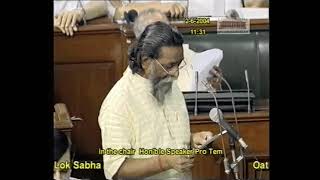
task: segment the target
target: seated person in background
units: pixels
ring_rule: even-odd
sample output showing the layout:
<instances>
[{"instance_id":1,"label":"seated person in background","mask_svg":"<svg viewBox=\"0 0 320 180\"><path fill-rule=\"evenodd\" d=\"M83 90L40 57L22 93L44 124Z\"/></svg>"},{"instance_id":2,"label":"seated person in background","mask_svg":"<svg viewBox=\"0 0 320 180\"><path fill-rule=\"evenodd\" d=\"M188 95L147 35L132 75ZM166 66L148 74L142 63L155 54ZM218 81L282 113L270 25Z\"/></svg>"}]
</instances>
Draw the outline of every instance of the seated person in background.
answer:
<instances>
[{"instance_id":1,"label":"seated person in background","mask_svg":"<svg viewBox=\"0 0 320 180\"><path fill-rule=\"evenodd\" d=\"M81 4L84 5L89 1L76 1L60 0L53 0L54 10L54 16L56 16L62 13L62 12L69 11L79 8L80 8Z\"/></svg>"},{"instance_id":2,"label":"seated person in background","mask_svg":"<svg viewBox=\"0 0 320 180\"><path fill-rule=\"evenodd\" d=\"M127 12L131 10L135 10L139 13L138 14L144 10L150 9L152 8L160 11L166 15L167 16L173 18L186 17L186 15L187 1L182 1L176 0L178 1L158 0L131 0L130 2L127 0L122 0L122 1L121 5L115 8L113 16L115 20L122 19L123 19L123 16L124 12Z\"/></svg>"},{"instance_id":3,"label":"seated person in background","mask_svg":"<svg viewBox=\"0 0 320 180\"><path fill-rule=\"evenodd\" d=\"M102 103L98 120L101 131L103 149L136 149L134 154L103 155L104 161L104 170L106 178L110 179L118 177L142 179L182 179L187 180L192 179L191 169L194 158L188 155L162 155L140 154L138 149L142 148L147 149L157 148L165 149L169 148L174 149L184 149L197 148L205 143L207 139L213 136L212 132L207 131L191 133L190 128L189 117L183 95L174 80L179 76L179 66L183 60L183 39L181 34L174 28L165 23L158 21L147 26L137 40L132 44L129 51L129 67L120 80L115 84Z\"/></svg>"},{"instance_id":4,"label":"seated person in background","mask_svg":"<svg viewBox=\"0 0 320 180\"><path fill-rule=\"evenodd\" d=\"M91 0L93 1L54 1L54 27L55 27L59 28L62 32L68 36L73 36L74 31L77 31L77 26L82 20L87 21L85 20L89 20L106 15L108 11L107 8L106 2L101 0L97 1Z\"/></svg>"},{"instance_id":5,"label":"seated person in background","mask_svg":"<svg viewBox=\"0 0 320 180\"><path fill-rule=\"evenodd\" d=\"M126 0L120 1L122 0L114 1L116 0L96 1L93 0L82 5L83 9L79 4L80 7L63 11L59 13L55 13L54 22L54 26L59 28L64 34L72 36L74 31L77 31L77 24L84 19L88 20L107 15L115 21L124 19L124 12L128 12L131 10L135 10L139 13L144 10L152 8L156 9L167 15L169 17L176 18L181 17L185 17L186 13L187 1L151 1L153 0L145 1L141 1L137 0L131 1ZM55 9L59 9L59 4L55 2ZM78 3L80 1L69 1L74 3Z\"/></svg>"},{"instance_id":6,"label":"seated person in background","mask_svg":"<svg viewBox=\"0 0 320 180\"><path fill-rule=\"evenodd\" d=\"M197 53L190 49L188 44L183 44L183 50L184 60L186 63L185 67L179 72L179 76L177 80L177 83L181 91L191 91L192 87L195 83L194 79L195 73L192 66L192 59ZM147 9L149 10L142 11L139 15L135 20L133 28L134 32L136 38L139 38L142 33L147 26L152 23L159 21L169 24L169 20L161 11L154 9ZM214 66L210 72L210 76L206 79L211 85L211 86L217 90L221 90L221 78L218 78L218 76L222 76L222 71L218 66ZM216 53L214 58L218 59L222 59L223 55L222 50L218 49L213 49ZM200 78L199 83L199 90L207 90L203 86Z\"/></svg>"}]
</instances>

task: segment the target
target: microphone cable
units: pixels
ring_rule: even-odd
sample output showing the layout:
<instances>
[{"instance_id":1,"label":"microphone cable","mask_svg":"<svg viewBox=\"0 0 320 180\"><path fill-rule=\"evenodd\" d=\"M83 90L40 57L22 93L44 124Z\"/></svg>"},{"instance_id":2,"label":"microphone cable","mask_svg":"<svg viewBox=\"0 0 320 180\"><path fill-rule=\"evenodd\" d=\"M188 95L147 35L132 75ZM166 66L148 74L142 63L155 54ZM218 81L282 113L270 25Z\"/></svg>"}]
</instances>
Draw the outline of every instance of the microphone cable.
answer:
<instances>
[{"instance_id":1,"label":"microphone cable","mask_svg":"<svg viewBox=\"0 0 320 180\"><path fill-rule=\"evenodd\" d=\"M208 92L214 97L214 101L217 109L219 109L218 102L215 94L215 90L212 86L211 84L206 81L202 80L202 84L206 87ZM228 159L226 153L225 144L224 146L223 136L221 136L221 140L224 156L224 165L226 174L229 174L230 173L230 169L228 163ZM223 135L222 131L222 127L219 125L221 124L217 125L219 126L220 134ZM218 110L217 114L218 113L219 122L220 124L220 113Z\"/></svg>"}]
</instances>

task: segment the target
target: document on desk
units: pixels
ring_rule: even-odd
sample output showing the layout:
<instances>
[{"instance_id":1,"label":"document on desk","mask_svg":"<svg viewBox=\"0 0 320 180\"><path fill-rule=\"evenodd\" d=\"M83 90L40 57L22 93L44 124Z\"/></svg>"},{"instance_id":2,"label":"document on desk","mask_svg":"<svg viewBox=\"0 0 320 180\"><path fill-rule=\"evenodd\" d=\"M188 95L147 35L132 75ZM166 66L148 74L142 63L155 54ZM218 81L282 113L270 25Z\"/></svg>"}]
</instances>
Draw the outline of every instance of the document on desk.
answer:
<instances>
[{"instance_id":1,"label":"document on desk","mask_svg":"<svg viewBox=\"0 0 320 180\"><path fill-rule=\"evenodd\" d=\"M223 57L223 51L219 49L211 49L200 53L196 53L193 57L192 60L192 64L193 72L199 71L197 72L199 73L198 76L199 81L198 84L198 90L201 91L207 91L207 88L200 82L202 81L206 81L207 77L211 76L210 75L209 72L213 67L214 65L219 66L221 61ZM193 78L192 81L192 91L195 91L196 87L195 82L195 78Z\"/></svg>"}]
</instances>

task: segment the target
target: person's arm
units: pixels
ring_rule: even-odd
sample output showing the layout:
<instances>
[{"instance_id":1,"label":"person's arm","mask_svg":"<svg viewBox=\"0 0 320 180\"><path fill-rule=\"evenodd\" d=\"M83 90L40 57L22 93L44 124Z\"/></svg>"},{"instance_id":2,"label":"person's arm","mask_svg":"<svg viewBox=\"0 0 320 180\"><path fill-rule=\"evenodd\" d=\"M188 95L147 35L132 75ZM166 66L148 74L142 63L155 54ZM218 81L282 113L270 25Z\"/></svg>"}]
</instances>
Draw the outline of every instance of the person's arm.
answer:
<instances>
[{"instance_id":1,"label":"person's arm","mask_svg":"<svg viewBox=\"0 0 320 180\"><path fill-rule=\"evenodd\" d=\"M158 156L154 157L145 159L133 159L127 158L123 163L119 169L116 175L116 176L123 177L145 177L153 175L161 172L170 168L166 165L166 167L161 167L161 161L164 161Z\"/></svg>"},{"instance_id":2,"label":"person's arm","mask_svg":"<svg viewBox=\"0 0 320 180\"><path fill-rule=\"evenodd\" d=\"M144 10L145 9L153 8L158 9L160 6L160 2L150 2L146 3L130 3L126 5L122 5L118 7L115 9L114 20L118 20L123 19L124 12L127 12L131 10L136 10L138 13Z\"/></svg>"},{"instance_id":3,"label":"person's arm","mask_svg":"<svg viewBox=\"0 0 320 180\"><path fill-rule=\"evenodd\" d=\"M103 1L92 1L82 6L84 10L80 9L82 8L69 11L66 11L59 14L59 15L54 18L54 26L59 28L62 32L68 36L72 36L73 35L73 31L77 31L77 27L76 24L80 22L81 20L86 19L84 20L89 20L106 15L107 13L107 7L105 2Z\"/></svg>"},{"instance_id":4,"label":"person's arm","mask_svg":"<svg viewBox=\"0 0 320 180\"><path fill-rule=\"evenodd\" d=\"M125 12L127 12L131 10L136 10L138 13L144 10L153 8L154 9L160 10L163 13L170 17L184 17L186 12L186 7L183 5L179 3L170 3L152 2L148 2L146 3L132 3L125 5L119 6L121 7L116 8L114 16L114 20L124 19L123 18L124 11Z\"/></svg>"},{"instance_id":5,"label":"person's arm","mask_svg":"<svg viewBox=\"0 0 320 180\"><path fill-rule=\"evenodd\" d=\"M88 2L85 6L84 4L84 9L86 12L85 20L90 20L95 18L107 15L108 10L107 7L106 3L103 1L90 1L92 2Z\"/></svg>"},{"instance_id":6,"label":"person's arm","mask_svg":"<svg viewBox=\"0 0 320 180\"><path fill-rule=\"evenodd\" d=\"M116 172L116 176L121 177L146 177L154 175L163 171L165 171L173 168L179 172L181 172L190 171L193 166L193 156L189 157L180 155L159 155L161 156L150 157L152 158L140 159L133 159L127 158L120 167L117 173Z\"/></svg>"}]
</instances>

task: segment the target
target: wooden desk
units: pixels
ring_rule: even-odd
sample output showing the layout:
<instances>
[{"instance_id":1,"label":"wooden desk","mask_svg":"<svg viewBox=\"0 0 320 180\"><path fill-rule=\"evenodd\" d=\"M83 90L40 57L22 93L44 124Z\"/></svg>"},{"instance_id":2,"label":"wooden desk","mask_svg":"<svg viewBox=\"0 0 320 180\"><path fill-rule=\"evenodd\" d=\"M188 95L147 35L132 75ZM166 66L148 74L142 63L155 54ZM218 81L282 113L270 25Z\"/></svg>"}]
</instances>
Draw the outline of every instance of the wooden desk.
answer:
<instances>
[{"instance_id":1,"label":"wooden desk","mask_svg":"<svg viewBox=\"0 0 320 180\"><path fill-rule=\"evenodd\" d=\"M128 47L134 38L131 27L114 24L104 24L88 23L87 26L80 27L73 37L67 37L58 30L54 30L54 102L64 102L67 106L71 115L83 118L83 121L73 127L72 141L76 147L76 160L82 160L102 162L102 156L98 154L98 149L101 148L101 138L100 129L98 125L98 114L103 100L116 82L121 78L122 74L127 66L127 51ZM268 147L268 134L266 134L268 124L267 115L258 116L259 113L254 115L243 115L243 119L239 118L241 131L244 131L243 135L250 147L252 147L255 153L264 153ZM204 158L207 160L201 162L199 166L195 166L194 172L194 176L209 177L216 177L216 170L211 170L217 167L219 171L221 166L213 165L217 162L212 159ZM215 133L218 133L217 125L212 125L207 116L191 117L191 132L203 130L211 130ZM84 176L93 179L100 179L104 177L103 170L95 170L94 172L82 171L82 172L90 175ZM263 21L250 21L259 28L268 28L269 20ZM186 33L190 31L191 26L183 24L177 24L178 29ZM212 28L216 27L216 23L212 22L207 28Z\"/></svg>"},{"instance_id":2,"label":"wooden desk","mask_svg":"<svg viewBox=\"0 0 320 180\"><path fill-rule=\"evenodd\" d=\"M247 151L245 151L247 155L254 156L269 155L269 111L258 111L250 114L246 113L237 113L238 123L241 137L243 138L248 145ZM195 159L196 163L193 169L193 178L213 178L226 179L227 177L224 171L223 163L222 159L222 155L200 155ZM216 123L212 122L208 116L209 115L201 115L197 116L190 116L190 120L191 128L192 133L202 131L210 131L217 135L220 132L219 127ZM235 122L234 118L233 113L225 113L224 116L225 120L235 127ZM213 143L215 149L222 149L221 139L219 139ZM227 136L225 134L224 139L224 144L226 148L226 152L229 152L229 148ZM228 154L230 160L232 159ZM253 167L247 167L250 169Z\"/></svg>"},{"instance_id":3,"label":"wooden desk","mask_svg":"<svg viewBox=\"0 0 320 180\"><path fill-rule=\"evenodd\" d=\"M55 103L60 102L64 102L67 106L71 115L83 118L82 122L74 126L72 136L72 141L75 146L76 155L74 160L83 161L90 161L102 163L102 156L98 154L98 149L101 148L101 135L98 123L98 115L103 100L113 86L121 77L123 72L126 67L126 60L124 60L123 55L126 55L127 50L123 48L126 41L121 34L119 25L115 24L94 24L80 27L73 37L66 36L56 29L54 33L54 99ZM76 177L85 177L93 179L104 179L103 169L99 170L73 171Z\"/></svg>"},{"instance_id":4,"label":"wooden desk","mask_svg":"<svg viewBox=\"0 0 320 180\"><path fill-rule=\"evenodd\" d=\"M84 121L73 128L73 141L77 146L77 153L82 156L93 156L90 158L98 158L97 150L101 145L101 141L100 132L97 121L100 107L103 100L115 83L121 77L125 67L122 56L127 52L122 49L121 38L121 33L117 24L97 24L83 27L72 37L68 37L59 32L54 32L54 102L63 102L67 105L71 115L83 118Z\"/></svg>"}]
</instances>

